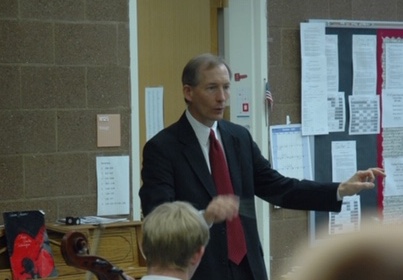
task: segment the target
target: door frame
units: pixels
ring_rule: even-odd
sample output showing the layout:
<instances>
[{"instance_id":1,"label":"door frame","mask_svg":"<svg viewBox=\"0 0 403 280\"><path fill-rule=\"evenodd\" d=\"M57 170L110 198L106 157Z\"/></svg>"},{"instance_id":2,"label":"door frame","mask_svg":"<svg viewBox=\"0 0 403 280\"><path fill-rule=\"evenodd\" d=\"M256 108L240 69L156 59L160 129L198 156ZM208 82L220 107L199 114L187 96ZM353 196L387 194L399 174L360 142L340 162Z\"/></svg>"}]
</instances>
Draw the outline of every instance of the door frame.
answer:
<instances>
[{"instance_id":1,"label":"door frame","mask_svg":"<svg viewBox=\"0 0 403 280\"><path fill-rule=\"evenodd\" d=\"M231 85L230 116L231 121L247 127L264 156L269 160L269 140L268 113L265 101L265 92L268 75L267 11L267 0L255 0L251 1L239 0L229 0L228 7L224 9L224 55L230 66L233 73L237 73L248 76L238 82L234 80ZM270 208L268 203L256 197L255 202L259 234L263 248L265 264L270 279ZM241 104L239 95L244 98L245 94L249 100L249 114L245 114L239 113Z\"/></svg>"}]
</instances>

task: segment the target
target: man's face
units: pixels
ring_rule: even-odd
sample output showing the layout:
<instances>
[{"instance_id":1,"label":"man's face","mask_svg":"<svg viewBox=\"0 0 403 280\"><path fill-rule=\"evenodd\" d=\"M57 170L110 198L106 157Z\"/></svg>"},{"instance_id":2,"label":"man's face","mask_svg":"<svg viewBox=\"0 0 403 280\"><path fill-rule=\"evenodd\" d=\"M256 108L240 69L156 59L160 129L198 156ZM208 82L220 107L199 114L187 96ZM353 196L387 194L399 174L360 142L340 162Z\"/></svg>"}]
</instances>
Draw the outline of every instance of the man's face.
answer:
<instances>
[{"instance_id":1,"label":"man's face","mask_svg":"<svg viewBox=\"0 0 403 280\"><path fill-rule=\"evenodd\" d=\"M184 85L183 89L184 97L188 102L188 109L194 118L210 128L214 122L223 118L226 102L228 100L230 92L230 79L228 71L225 65L221 65L207 70L202 68L199 74L199 85L192 87L188 85Z\"/></svg>"}]
</instances>

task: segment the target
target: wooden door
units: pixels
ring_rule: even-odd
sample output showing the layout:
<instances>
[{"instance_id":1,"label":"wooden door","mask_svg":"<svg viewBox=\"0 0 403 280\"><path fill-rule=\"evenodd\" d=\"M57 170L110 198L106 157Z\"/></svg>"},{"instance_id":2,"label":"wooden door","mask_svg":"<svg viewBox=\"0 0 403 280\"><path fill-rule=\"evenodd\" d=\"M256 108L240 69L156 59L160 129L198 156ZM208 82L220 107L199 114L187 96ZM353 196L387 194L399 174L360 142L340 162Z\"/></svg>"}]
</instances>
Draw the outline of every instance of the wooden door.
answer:
<instances>
[{"instance_id":1,"label":"wooden door","mask_svg":"<svg viewBox=\"0 0 403 280\"><path fill-rule=\"evenodd\" d=\"M140 151L144 145L146 140L145 105L145 91L146 87L162 86L164 93L164 127L168 126L177 120L185 109L185 104L182 93L181 76L183 67L190 58L197 54L207 52L217 53L218 47L218 10L227 4L222 0L137 0L138 36L138 57L139 85Z\"/></svg>"}]
</instances>

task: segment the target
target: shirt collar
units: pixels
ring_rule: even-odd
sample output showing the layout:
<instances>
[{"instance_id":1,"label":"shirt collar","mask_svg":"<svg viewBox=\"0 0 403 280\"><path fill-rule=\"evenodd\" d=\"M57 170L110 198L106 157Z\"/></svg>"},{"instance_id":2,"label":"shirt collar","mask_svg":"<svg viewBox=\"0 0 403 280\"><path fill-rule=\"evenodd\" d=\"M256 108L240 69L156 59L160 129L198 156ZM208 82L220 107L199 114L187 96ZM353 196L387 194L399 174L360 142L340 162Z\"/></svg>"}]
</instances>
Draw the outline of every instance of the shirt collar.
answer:
<instances>
[{"instance_id":1,"label":"shirt collar","mask_svg":"<svg viewBox=\"0 0 403 280\"><path fill-rule=\"evenodd\" d=\"M209 141L210 129L214 129L215 134L217 138L217 128L218 124L216 120L212 126L213 127L210 127L206 126L198 121L192 116L188 110L186 110L185 114L195 133L201 145L205 146L209 146Z\"/></svg>"}]
</instances>

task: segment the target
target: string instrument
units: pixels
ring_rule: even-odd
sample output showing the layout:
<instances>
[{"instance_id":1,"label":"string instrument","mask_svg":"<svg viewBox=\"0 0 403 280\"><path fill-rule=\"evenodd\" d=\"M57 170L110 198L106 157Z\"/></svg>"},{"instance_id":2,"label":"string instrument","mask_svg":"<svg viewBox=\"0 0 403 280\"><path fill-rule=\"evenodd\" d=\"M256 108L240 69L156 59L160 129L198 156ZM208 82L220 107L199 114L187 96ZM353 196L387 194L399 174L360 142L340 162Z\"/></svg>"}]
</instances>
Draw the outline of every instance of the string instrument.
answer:
<instances>
[{"instance_id":1,"label":"string instrument","mask_svg":"<svg viewBox=\"0 0 403 280\"><path fill-rule=\"evenodd\" d=\"M87 240L84 234L80 232L72 231L65 234L62 239L61 244L61 253L67 265L75 267L80 269L87 270L95 274L98 280L130 280L130 278L126 276L122 270L114 266L109 262L105 259L94 255L89 255L89 248Z\"/></svg>"}]
</instances>

